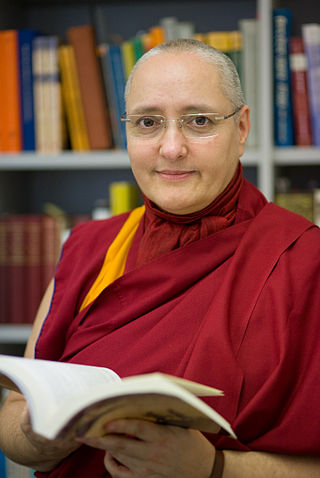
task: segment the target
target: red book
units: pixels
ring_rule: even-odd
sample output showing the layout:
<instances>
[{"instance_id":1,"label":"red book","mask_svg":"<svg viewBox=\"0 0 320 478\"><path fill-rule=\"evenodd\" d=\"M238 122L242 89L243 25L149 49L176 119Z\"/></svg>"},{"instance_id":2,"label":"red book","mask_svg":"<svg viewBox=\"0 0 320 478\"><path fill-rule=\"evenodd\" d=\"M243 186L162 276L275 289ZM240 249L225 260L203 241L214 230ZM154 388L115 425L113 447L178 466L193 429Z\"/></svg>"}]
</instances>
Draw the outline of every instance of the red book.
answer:
<instances>
[{"instance_id":1,"label":"red book","mask_svg":"<svg viewBox=\"0 0 320 478\"><path fill-rule=\"evenodd\" d=\"M72 27L67 30L67 37L69 42L74 48L76 63L81 95L88 134L90 150L99 150L111 148L112 144L112 139L107 106L107 102L99 60L97 54L97 47L94 29L92 25L85 25Z\"/></svg>"},{"instance_id":2,"label":"red book","mask_svg":"<svg viewBox=\"0 0 320 478\"><path fill-rule=\"evenodd\" d=\"M8 230L7 235L8 247L8 271L7 275L8 285L8 323L23 323L25 315L26 292L25 269L24 233L24 216L20 215L10 215L7 222L7 226Z\"/></svg>"},{"instance_id":3,"label":"red book","mask_svg":"<svg viewBox=\"0 0 320 478\"><path fill-rule=\"evenodd\" d=\"M7 323L9 319L8 316L9 311L8 306L9 306L8 297L8 237L7 216L3 215L0 218L0 323Z\"/></svg>"},{"instance_id":4,"label":"red book","mask_svg":"<svg viewBox=\"0 0 320 478\"><path fill-rule=\"evenodd\" d=\"M26 286L25 297L25 312L22 320L26 323L33 323L37 311L42 297L41 266L42 257L41 256L41 215L26 215L24 218L24 252L25 256L24 263L24 278Z\"/></svg>"},{"instance_id":5,"label":"red book","mask_svg":"<svg viewBox=\"0 0 320 478\"><path fill-rule=\"evenodd\" d=\"M301 37L292 37L290 40L290 58L291 80L293 111L294 124L295 144L299 146L309 146L313 144L312 135L308 90L307 81L307 61L304 49L303 41Z\"/></svg>"},{"instance_id":6,"label":"red book","mask_svg":"<svg viewBox=\"0 0 320 478\"><path fill-rule=\"evenodd\" d=\"M61 227L58 219L54 217L47 215L43 215L41 229L42 227L42 237L41 241L42 245L41 251L42 259L41 273L42 289L42 294L44 293L55 273L56 266L59 258L60 249L61 241Z\"/></svg>"}]
</instances>

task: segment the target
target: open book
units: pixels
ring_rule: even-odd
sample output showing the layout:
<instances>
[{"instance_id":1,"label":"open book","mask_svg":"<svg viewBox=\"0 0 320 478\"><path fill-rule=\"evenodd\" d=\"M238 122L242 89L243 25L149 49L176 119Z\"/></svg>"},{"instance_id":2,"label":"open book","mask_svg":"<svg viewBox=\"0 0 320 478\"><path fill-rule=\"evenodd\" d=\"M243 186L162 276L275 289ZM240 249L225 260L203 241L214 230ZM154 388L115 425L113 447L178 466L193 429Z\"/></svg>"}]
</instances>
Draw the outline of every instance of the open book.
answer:
<instances>
[{"instance_id":1,"label":"open book","mask_svg":"<svg viewBox=\"0 0 320 478\"><path fill-rule=\"evenodd\" d=\"M220 396L224 393L216 389L183 379L160 373L145 374L121 379L115 372L106 368L10 356L0 354L0 386L20 392L24 395L28 403L33 431L46 438L53 439L67 435L72 436L100 436L104 434L104 424L118 418L138 418L160 423L197 429L204 432L217 433L222 428L235 438L235 434L226 420L197 396Z\"/></svg>"}]
</instances>

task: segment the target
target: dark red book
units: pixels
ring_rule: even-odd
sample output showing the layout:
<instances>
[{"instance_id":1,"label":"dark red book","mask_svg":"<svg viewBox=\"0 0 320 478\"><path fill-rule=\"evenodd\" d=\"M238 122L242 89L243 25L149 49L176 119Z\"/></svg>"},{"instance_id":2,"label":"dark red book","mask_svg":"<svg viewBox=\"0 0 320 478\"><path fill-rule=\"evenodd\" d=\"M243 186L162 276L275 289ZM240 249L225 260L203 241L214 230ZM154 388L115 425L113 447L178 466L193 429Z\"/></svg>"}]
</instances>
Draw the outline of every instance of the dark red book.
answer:
<instances>
[{"instance_id":1,"label":"dark red book","mask_svg":"<svg viewBox=\"0 0 320 478\"><path fill-rule=\"evenodd\" d=\"M290 60L291 82L293 109L294 128L295 144L299 146L309 146L313 144L310 112L307 79L307 61L304 49L303 41L301 37L292 37L290 40Z\"/></svg>"},{"instance_id":2,"label":"dark red book","mask_svg":"<svg viewBox=\"0 0 320 478\"><path fill-rule=\"evenodd\" d=\"M25 268L24 232L24 225L25 223L23 215L11 215L8 217L7 226L8 230L7 235L8 271L7 275L8 297L8 323L23 323L25 315L26 293Z\"/></svg>"},{"instance_id":3,"label":"dark red book","mask_svg":"<svg viewBox=\"0 0 320 478\"><path fill-rule=\"evenodd\" d=\"M25 256L24 263L25 287L25 310L23 318L24 323L33 323L38 308L42 297L41 265L42 261L41 248L41 228L42 224L41 219L41 215L26 215L24 218L24 252Z\"/></svg>"},{"instance_id":4,"label":"dark red book","mask_svg":"<svg viewBox=\"0 0 320 478\"><path fill-rule=\"evenodd\" d=\"M42 263L41 270L42 294L44 293L55 273L56 266L59 258L61 239L61 228L59 220L57 218L47 215L43 215L41 221L42 221L41 244Z\"/></svg>"},{"instance_id":5,"label":"dark red book","mask_svg":"<svg viewBox=\"0 0 320 478\"><path fill-rule=\"evenodd\" d=\"M7 222L8 216L2 214L0 217L0 323L7 323L9 319L8 318L9 311L8 290L8 231Z\"/></svg>"}]
</instances>

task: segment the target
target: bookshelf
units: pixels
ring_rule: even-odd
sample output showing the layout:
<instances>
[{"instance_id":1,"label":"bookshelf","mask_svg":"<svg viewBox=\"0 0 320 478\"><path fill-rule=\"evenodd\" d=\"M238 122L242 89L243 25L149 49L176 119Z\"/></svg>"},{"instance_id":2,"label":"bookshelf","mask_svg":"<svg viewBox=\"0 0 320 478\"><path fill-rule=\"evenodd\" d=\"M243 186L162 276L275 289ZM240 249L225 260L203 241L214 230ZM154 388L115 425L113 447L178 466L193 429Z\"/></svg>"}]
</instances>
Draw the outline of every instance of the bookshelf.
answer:
<instances>
[{"instance_id":1,"label":"bookshelf","mask_svg":"<svg viewBox=\"0 0 320 478\"><path fill-rule=\"evenodd\" d=\"M246 169L253 171L258 186L268 198L273 200L275 180L280 168L308 167L320 184L320 148L312 147L304 148L300 147L278 148L273 146L273 99L272 76L272 7L292 7L297 21L320 21L320 3L305 0L302 16L300 1L245 0L209 1L192 2L188 1L155 1L151 6L143 0L131 3L123 1L48 0L44 2L37 0L6 0L0 6L0 29L25 27L36 28L40 26L48 33L57 33L63 40L66 29L70 26L94 22L102 41L119 33L125 38L132 36L139 30L146 29L155 24L164 16L174 15L181 19L192 19L197 27L201 27L204 31L228 29L236 29L239 18L260 18L259 41L262 46L258 67L260 90L257 121L261 132L259 146L254 149L247 149L243 158L243 163ZM35 207L39 207L40 200L34 190L41 179L45 177L45 184L63 196L67 189L74 190L74 195L78 197L81 208L85 202L86 212L90 210L95 192L100 195L107 192L107 184L114 179L131 177L129 161L126 151L112 150L81 153L65 152L58 154L23 153L19 154L0 154L0 213L8 207L18 208L28 204L29 210L22 212L33 212ZM0 326L0 343L18 340L16 334L24 342L30 329L5 328ZM80 201L81 192L87 188L91 190L87 197ZM64 203L62 197L62 205L68 205L68 197ZM295 32L300 27L295 25Z\"/></svg>"}]
</instances>

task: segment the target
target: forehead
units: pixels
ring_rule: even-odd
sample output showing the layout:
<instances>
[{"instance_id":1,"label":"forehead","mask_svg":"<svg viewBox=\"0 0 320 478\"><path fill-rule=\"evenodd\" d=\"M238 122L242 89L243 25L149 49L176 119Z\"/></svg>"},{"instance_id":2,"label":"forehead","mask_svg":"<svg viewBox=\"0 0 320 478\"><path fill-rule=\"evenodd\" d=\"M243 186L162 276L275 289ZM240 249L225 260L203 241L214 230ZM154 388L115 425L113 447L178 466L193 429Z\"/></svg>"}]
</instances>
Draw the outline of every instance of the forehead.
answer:
<instances>
[{"instance_id":1,"label":"forehead","mask_svg":"<svg viewBox=\"0 0 320 478\"><path fill-rule=\"evenodd\" d=\"M229 100L225 97L221 89L219 72L213 64L193 53L172 53L166 52L151 57L143 63L137 68L133 77L129 94L127 100L127 109L130 110L137 107L150 104L161 109L170 106L180 109L186 107L188 103L208 105L225 107L229 104Z\"/></svg>"}]
</instances>

